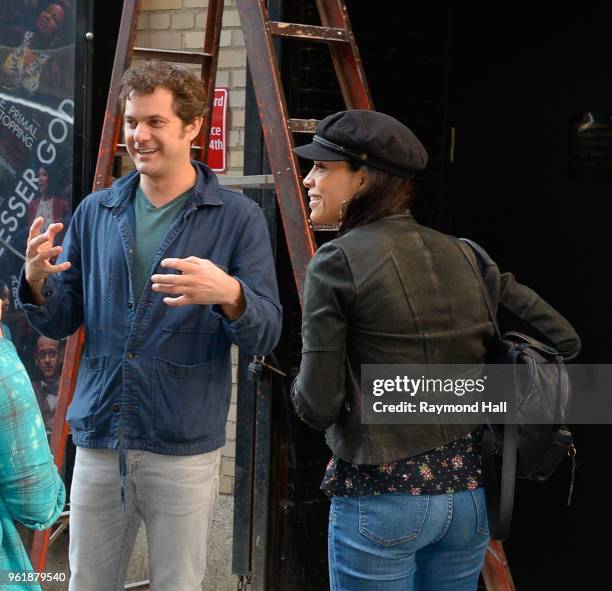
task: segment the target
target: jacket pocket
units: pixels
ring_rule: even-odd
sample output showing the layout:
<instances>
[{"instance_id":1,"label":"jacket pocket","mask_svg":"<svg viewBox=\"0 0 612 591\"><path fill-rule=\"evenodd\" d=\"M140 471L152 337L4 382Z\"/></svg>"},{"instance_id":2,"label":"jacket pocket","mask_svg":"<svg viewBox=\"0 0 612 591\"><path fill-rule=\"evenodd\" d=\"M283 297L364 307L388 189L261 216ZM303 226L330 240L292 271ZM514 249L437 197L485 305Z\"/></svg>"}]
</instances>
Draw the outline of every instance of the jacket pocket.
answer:
<instances>
[{"instance_id":1,"label":"jacket pocket","mask_svg":"<svg viewBox=\"0 0 612 591\"><path fill-rule=\"evenodd\" d=\"M359 530L362 535L383 546L391 546L417 539L421 532L428 512L429 496L425 495L413 495L401 493L359 497Z\"/></svg>"},{"instance_id":2,"label":"jacket pocket","mask_svg":"<svg viewBox=\"0 0 612 591\"><path fill-rule=\"evenodd\" d=\"M67 421L74 431L90 432L95 429L94 417L106 380L106 372L109 355L96 357L83 357L80 366L75 394L67 413Z\"/></svg>"},{"instance_id":3,"label":"jacket pocket","mask_svg":"<svg viewBox=\"0 0 612 591\"><path fill-rule=\"evenodd\" d=\"M215 364L213 360L191 365L182 365L157 357L153 361L153 427L156 435L160 440L170 442L185 442L213 436L215 427L222 423L224 428L223 418L226 408L221 394L210 387L210 377L213 373Z\"/></svg>"}]
</instances>

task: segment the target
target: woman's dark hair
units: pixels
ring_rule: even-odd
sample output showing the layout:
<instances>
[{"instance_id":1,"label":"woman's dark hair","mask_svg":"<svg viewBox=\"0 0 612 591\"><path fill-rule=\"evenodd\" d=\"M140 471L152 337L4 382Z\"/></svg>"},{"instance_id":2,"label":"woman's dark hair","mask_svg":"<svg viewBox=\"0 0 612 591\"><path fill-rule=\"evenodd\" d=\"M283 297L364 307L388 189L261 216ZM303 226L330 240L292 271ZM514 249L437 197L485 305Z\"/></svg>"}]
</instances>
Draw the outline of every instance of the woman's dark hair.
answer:
<instances>
[{"instance_id":1,"label":"woman's dark hair","mask_svg":"<svg viewBox=\"0 0 612 591\"><path fill-rule=\"evenodd\" d=\"M366 173L365 186L349 201L345 210L339 231L341 235L355 228L378 220L384 217L400 214L410 207L413 200L414 190L413 179L401 177L376 169L355 161L346 161L350 168L355 171L362 170Z\"/></svg>"}]
</instances>

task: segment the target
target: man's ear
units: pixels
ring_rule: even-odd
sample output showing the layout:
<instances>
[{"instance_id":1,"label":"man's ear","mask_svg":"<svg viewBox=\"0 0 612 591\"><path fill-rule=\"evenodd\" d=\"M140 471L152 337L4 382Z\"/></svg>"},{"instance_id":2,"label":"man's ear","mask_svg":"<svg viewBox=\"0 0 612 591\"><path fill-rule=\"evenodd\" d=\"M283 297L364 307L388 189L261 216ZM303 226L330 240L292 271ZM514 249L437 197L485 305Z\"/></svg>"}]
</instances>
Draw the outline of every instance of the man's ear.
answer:
<instances>
[{"instance_id":1,"label":"man's ear","mask_svg":"<svg viewBox=\"0 0 612 591\"><path fill-rule=\"evenodd\" d=\"M202 126L203 122L203 117L196 117L190 124L185 125L185 130L190 140L190 141L194 141L198 135Z\"/></svg>"}]
</instances>

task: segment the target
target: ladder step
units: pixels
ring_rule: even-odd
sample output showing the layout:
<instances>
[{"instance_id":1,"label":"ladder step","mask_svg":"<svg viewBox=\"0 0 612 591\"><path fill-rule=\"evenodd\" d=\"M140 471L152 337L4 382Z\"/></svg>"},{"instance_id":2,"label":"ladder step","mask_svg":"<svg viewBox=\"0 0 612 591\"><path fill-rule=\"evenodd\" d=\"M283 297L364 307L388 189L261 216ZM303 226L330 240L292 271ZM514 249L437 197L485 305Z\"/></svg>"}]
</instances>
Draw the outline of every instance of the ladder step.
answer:
<instances>
[{"instance_id":1,"label":"ladder step","mask_svg":"<svg viewBox=\"0 0 612 591\"><path fill-rule=\"evenodd\" d=\"M124 589L127 590L134 590L147 591L150 589L150 585L149 580L146 580L142 581L125 584Z\"/></svg>"},{"instance_id":2,"label":"ladder step","mask_svg":"<svg viewBox=\"0 0 612 591\"><path fill-rule=\"evenodd\" d=\"M209 53L172 50L168 50L138 47L134 47L133 54L134 58L151 59L156 59L162 61L184 63L203 64L213 56Z\"/></svg>"},{"instance_id":3,"label":"ladder step","mask_svg":"<svg viewBox=\"0 0 612 591\"><path fill-rule=\"evenodd\" d=\"M270 33L275 36L282 37L286 37L325 43L334 42L343 42L345 43L349 41L346 29L338 28L317 26L282 22L270 21Z\"/></svg>"},{"instance_id":4,"label":"ladder step","mask_svg":"<svg viewBox=\"0 0 612 591\"><path fill-rule=\"evenodd\" d=\"M263 175L233 176L218 175L218 181L221 186L238 188L243 189L249 188L264 189L274 188L275 184L273 174L261 174Z\"/></svg>"},{"instance_id":5,"label":"ladder step","mask_svg":"<svg viewBox=\"0 0 612 591\"><path fill-rule=\"evenodd\" d=\"M314 133L316 126L320 121L316 119L290 119L289 124L290 130L294 133Z\"/></svg>"},{"instance_id":6,"label":"ladder step","mask_svg":"<svg viewBox=\"0 0 612 591\"><path fill-rule=\"evenodd\" d=\"M68 522L64 521L58 526L56 528L50 536L49 539L49 546L53 544L60 535L62 532L66 530L68 526Z\"/></svg>"}]
</instances>

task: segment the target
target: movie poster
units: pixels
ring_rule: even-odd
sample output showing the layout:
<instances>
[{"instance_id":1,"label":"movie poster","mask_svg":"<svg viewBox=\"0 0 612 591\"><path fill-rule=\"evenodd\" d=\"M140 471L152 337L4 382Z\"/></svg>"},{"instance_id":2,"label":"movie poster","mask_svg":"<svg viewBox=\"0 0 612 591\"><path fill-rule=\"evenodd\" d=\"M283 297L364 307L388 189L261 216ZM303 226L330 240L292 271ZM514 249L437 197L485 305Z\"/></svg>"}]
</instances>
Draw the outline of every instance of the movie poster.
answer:
<instances>
[{"instance_id":1,"label":"movie poster","mask_svg":"<svg viewBox=\"0 0 612 591\"><path fill-rule=\"evenodd\" d=\"M50 435L56 405L64 344L39 335L30 328L22 313L14 308L17 284L23 261L29 226L36 217L44 216L46 228L51 222L62 222L67 226L71 217L73 159L75 26L75 0L0 0L0 155L0 291L3 329L15 345L30 374L47 429Z\"/></svg>"}]
</instances>

